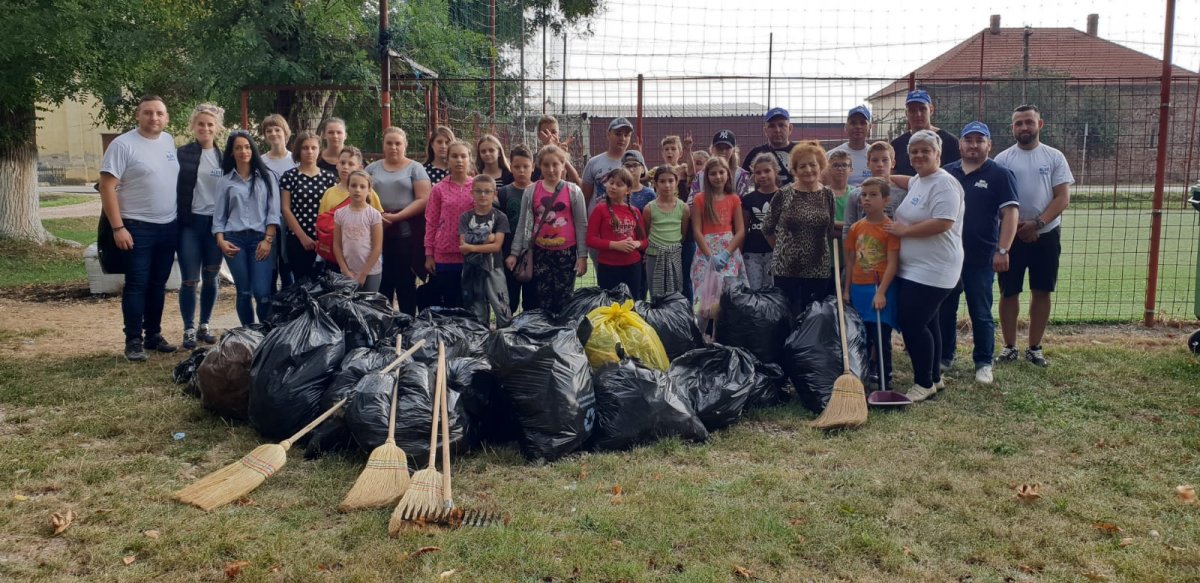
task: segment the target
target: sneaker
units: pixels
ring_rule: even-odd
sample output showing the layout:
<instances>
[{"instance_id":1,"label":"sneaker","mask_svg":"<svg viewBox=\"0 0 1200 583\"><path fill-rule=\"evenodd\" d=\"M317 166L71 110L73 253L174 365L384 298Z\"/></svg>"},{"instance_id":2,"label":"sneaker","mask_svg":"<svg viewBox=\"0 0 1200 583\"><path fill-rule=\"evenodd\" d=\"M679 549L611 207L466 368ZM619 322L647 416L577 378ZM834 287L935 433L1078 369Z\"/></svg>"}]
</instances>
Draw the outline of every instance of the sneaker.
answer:
<instances>
[{"instance_id":1,"label":"sneaker","mask_svg":"<svg viewBox=\"0 0 1200 583\"><path fill-rule=\"evenodd\" d=\"M948 370L952 369L955 361L952 357L952 359L940 361L940 365L942 370Z\"/></svg>"},{"instance_id":2,"label":"sneaker","mask_svg":"<svg viewBox=\"0 0 1200 583\"><path fill-rule=\"evenodd\" d=\"M946 387L946 381L950 379L944 376L941 379L934 383L934 389L938 391L944 390Z\"/></svg>"},{"instance_id":3,"label":"sneaker","mask_svg":"<svg viewBox=\"0 0 1200 583\"><path fill-rule=\"evenodd\" d=\"M1048 363L1044 355L1042 348L1040 346L1036 348L1032 347L1025 352L1025 359L1037 366L1042 367L1047 367Z\"/></svg>"},{"instance_id":4,"label":"sneaker","mask_svg":"<svg viewBox=\"0 0 1200 583\"><path fill-rule=\"evenodd\" d=\"M195 329L187 329L183 335L182 347L187 350L192 350L196 348L197 344L197 333Z\"/></svg>"},{"instance_id":5,"label":"sneaker","mask_svg":"<svg viewBox=\"0 0 1200 583\"><path fill-rule=\"evenodd\" d=\"M147 338L144 343L144 348L147 350L151 350L163 353L172 353L178 350L176 346L171 344L163 338L161 334L156 334Z\"/></svg>"},{"instance_id":6,"label":"sneaker","mask_svg":"<svg viewBox=\"0 0 1200 583\"><path fill-rule=\"evenodd\" d=\"M127 361L132 362L140 362L148 360L148 356L143 347L143 342L141 338L126 340L124 355Z\"/></svg>"},{"instance_id":7,"label":"sneaker","mask_svg":"<svg viewBox=\"0 0 1200 583\"><path fill-rule=\"evenodd\" d=\"M207 344L214 344L217 342L217 338L212 334L208 324L201 324L197 332L197 338L198 340Z\"/></svg>"},{"instance_id":8,"label":"sneaker","mask_svg":"<svg viewBox=\"0 0 1200 583\"><path fill-rule=\"evenodd\" d=\"M997 363L1016 362L1020 357L1018 350L1014 347L1010 346L1006 346L996 358Z\"/></svg>"},{"instance_id":9,"label":"sneaker","mask_svg":"<svg viewBox=\"0 0 1200 583\"><path fill-rule=\"evenodd\" d=\"M976 370L975 377L977 383L986 384L991 384L993 381L993 371L991 365L985 365L980 367Z\"/></svg>"},{"instance_id":10,"label":"sneaker","mask_svg":"<svg viewBox=\"0 0 1200 583\"><path fill-rule=\"evenodd\" d=\"M906 395L912 402L920 402L935 396L938 390L934 387L927 388L923 387L918 384L914 384L907 392Z\"/></svg>"}]
</instances>

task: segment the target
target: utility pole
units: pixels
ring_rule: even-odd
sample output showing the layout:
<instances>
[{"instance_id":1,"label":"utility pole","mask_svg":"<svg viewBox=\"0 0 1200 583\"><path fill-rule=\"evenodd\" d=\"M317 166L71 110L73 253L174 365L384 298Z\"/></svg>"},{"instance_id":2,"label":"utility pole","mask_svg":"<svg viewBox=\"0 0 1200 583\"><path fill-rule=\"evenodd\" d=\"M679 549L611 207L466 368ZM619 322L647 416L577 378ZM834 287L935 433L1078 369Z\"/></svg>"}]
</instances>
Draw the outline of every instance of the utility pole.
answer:
<instances>
[{"instance_id":1,"label":"utility pole","mask_svg":"<svg viewBox=\"0 0 1200 583\"><path fill-rule=\"evenodd\" d=\"M1032 33L1030 25L1024 26L1023 41L1023 69L1022 92L1022 104L1027 103L1027 96L1026 89L1030 72L1029 59L1030 53L1029 48L1030 38Z\"/></svg>"}]
</instances>

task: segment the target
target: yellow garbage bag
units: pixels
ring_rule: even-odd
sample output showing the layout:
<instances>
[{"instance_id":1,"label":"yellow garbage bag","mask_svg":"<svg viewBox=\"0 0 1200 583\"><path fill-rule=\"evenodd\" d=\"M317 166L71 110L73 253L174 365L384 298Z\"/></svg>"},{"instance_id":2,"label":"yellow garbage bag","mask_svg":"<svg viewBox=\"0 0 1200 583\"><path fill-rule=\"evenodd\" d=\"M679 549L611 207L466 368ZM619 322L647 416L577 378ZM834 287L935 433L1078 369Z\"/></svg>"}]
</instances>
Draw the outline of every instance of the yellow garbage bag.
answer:
<instances>
[{"instance_id":1,"label":"yellow garbage bag","mask_svg":"<svg viewBox=\"0 0 1200 583\"><path fill-rule=\"evenodd\" d=\"M594 309L587 316L593 327L592 334L585 348L589 363L594 368L598 368L604 364L619 361L616 347L619 342L626 355L639 360L646 366L663 371L669 370L669 361L665 349L656 332L643 318L634 311L634 304L632 300L627 300L623 303Z\"/></svg>"}]
</instances>

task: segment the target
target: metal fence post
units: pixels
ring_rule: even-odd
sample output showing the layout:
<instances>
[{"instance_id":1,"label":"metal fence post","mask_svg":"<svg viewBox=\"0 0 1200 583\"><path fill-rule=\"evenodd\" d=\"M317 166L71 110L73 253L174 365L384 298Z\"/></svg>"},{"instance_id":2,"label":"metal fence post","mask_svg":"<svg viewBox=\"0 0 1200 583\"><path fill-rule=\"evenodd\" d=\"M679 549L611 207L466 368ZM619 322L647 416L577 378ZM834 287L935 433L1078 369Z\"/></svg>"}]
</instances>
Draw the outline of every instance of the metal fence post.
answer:
<instances>
[{"instance_id":1,"label":"metal fence post","mask_svg":"<svg viewBox=\"0 0 1200 583\"><path fill-rule=\"evenodd\" d=\"M647 152L643 143L644 104L644 75L639 73L637 77L636 134L636 140L643 153Z\"/></svg>"},{"instance_id":2,"label":"metal fence post","mask_svg":"<svg viewBox=\"0 0 1200 583\"><path fill-rule=\"evenodd\" d=\"M1157 143L1155 178L1151 224L1151 232L1145 306L1143 322L1146 327L1153 327L1156 310L1156 300L1162 225L1162 214L1169 126L1174 19L1175 15L1175 0L1166 0L1165 32L1163 49L1162 72L1160 79L1161 91L1159 110L1159 131Z\"/></svg>"}]
</instances>

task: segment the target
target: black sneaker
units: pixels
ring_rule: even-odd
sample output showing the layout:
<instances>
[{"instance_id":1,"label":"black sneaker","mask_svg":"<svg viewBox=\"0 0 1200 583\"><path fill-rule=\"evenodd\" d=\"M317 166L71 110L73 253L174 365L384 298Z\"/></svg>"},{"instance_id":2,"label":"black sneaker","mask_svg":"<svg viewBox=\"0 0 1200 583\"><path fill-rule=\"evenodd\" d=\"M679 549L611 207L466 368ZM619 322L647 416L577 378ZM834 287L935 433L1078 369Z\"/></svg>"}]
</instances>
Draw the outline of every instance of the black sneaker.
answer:
<instances>
[{"instance_id":1,"label":"black sneaker","mask_svg":"<svg viewBox=\"0 0 1200 583\"><path fill-rule=\"evenodd\" d=\"M217 342L217 338L212 334L208 324L201 324L197 331L196 336L198 340L207 344L214 344Z\"/></svg>"},{"instance_id":2,"label":"black sneaker","mask_svg":"<svg viewBox=\"0 0 1200 583\"><path fill-rule=\"evenodd\" d=\"M1005 347L996 358L997 364L1002 363L1015 362L1020 359L1020 354L1015 347Z\"/></svg>"},{"instance_id":3,"label":"black sneaker","mask_svg":"<svg viewBox=\"0 0 1200 583\"><path fill-rule=\"evenodd\" d=\"M140 362L148 360L148 356L143 347L143 342L141 338L126 340L124 355L127 361L132 362Z\"/></svg>"},{"instance_id":4,"label":"black sneaker","mask_svg":"<svg viewBox=\"0 0 1200 583\"><path fill-rule=\"evenodd\" d=\"M161 334L155 334L155 335L147 337L144 343L144 348L162 353L174 353L179 349L174 345L170 344Z\"/></svg>"},{"instance_id":5,"label":"black sneaker","mask_svg":"<svg viewBox=\"0 0 1200 583\"><path fill-rule=\"evenodd\" d=\"M182 347L186 350L191 350L196 348L197 344L197 334L195 329L186 329L183 335Z\"/></svg>"},{"instance_id":6,"label":"black sneaker","mask_svg":"<svg viewBox=\"0 0 1200 583\"><path fill-rule=\"evenodd\" d=\"M1041 346L1028 348L1025 354L1025 358L1031 363L1039 367L1047 367L1048 363L1045 357Z\"/></svg>"}]
</instances>

